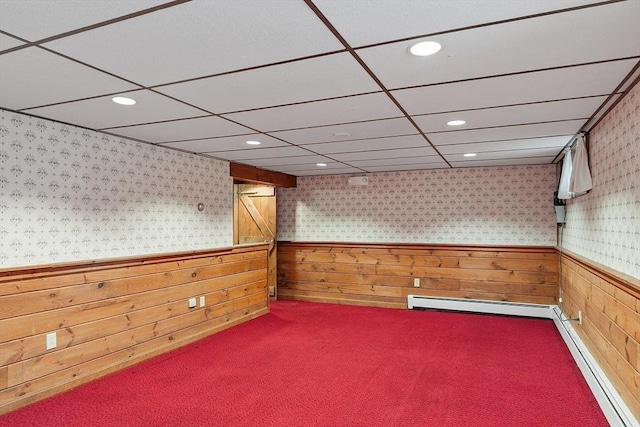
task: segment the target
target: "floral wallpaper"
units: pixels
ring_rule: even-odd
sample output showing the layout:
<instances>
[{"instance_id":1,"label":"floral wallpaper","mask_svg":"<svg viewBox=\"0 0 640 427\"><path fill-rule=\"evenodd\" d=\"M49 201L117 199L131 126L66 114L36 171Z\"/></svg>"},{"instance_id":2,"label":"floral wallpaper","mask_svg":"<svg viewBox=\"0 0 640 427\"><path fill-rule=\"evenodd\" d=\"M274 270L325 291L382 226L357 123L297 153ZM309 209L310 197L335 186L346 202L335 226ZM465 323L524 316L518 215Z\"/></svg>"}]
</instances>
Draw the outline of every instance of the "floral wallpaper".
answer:
<instances>
[{"instance_id":1,"label":"floral wallpaper","mask_svg":"<svg viewBox=\"0 0 640 427\"><path fill-rule=\"evenodd\" d=\"M563 235L563 247L569 250L606 266L640 279L640 83L636 85L605 118L590 132L589 141L590 166L594 188L587 194L567 202L567 223Z\"/></svg>"},{"instance_id":2,"label":"floral wallpaper","mask_svg":"<svg viewBox=\"0 0 640 427\"><path fill-rule=\"evenodd\" d=\"M200 249L233 245L232 183L227 162L144 144L38 118L0 110L0 268ZM199 202L206 206L201 213L197 208Z\"/></svg>"},{"instance_id":3,"label":"floral wallpaper","mask_svg":"<svg viewBox=\"0 0 640 427\"><path fill-rule=\"evenodd\" d=\"M348 176L328 176L298 177L298 188L278 189L278 238L282 240L315 241L476 244L556 246L556 226L553 208L553 194L556 185L555 165L494 167L394 172L369 174L369 186L348 186Z\"/></svg>"}]
</instances>

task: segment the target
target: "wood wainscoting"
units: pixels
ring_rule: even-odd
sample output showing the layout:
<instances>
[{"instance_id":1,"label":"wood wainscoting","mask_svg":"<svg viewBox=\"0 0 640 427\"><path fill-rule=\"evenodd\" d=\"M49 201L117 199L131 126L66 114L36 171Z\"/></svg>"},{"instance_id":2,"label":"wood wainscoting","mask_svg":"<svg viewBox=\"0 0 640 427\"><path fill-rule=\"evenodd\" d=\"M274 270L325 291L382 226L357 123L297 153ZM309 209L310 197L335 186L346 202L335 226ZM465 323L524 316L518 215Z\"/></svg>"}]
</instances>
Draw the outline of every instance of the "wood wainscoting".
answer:
<instances>
[{"instance_id":1,"label":"wood wainscoting","mask_svg":"<svg viewBox=\"0 0 640 427\"><path fill-rule=\"evenodd\" d=\"M582 324L572 322L573 327L636 418L640 421L640 280L612 270L563 249L561 253L561 271L562 309L568 318L577 318L580 310L582 315Z\"/></svg>"},{"instance_id":2,"label":"wood wainscoting","mask_svg":"<svg viewBox=\"0 0 640 427\"><path fill-rule=\"evenodd\" d=\"M403 244L347 243L278 242L278 299L289 299L402 308L407 307L407 294L547 304L556 304L558 295L558 255L555 247L517 247ZM420 279L420 287L414 287L415 278Z\"/></svg>"},{"instance_id":3,"label":"wood wainscoting","mask_svg":"<svg viewBox=\"0 0 640 427\"><path fill-rule=\"evenodd\" d=\"M268 312L267 283L267 244L222 249L112 260L0 270L0 413L4 413L79 385L189 343ZM56 333L57 347L46 351L47 334ZM196 307L189 308L189 298L196 298Z\"/></svg>"}]
</instances>

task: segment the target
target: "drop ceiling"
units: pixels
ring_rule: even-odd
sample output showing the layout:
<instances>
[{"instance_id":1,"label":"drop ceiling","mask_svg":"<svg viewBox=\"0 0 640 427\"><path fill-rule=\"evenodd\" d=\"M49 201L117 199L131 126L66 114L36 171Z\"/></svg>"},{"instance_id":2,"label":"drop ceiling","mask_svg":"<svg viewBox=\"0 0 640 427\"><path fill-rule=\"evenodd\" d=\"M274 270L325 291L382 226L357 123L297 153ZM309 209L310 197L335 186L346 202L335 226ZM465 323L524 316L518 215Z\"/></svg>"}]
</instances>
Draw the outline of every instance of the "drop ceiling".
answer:
<instances>
[{"instance_id":1,"label":"drop ceiling","mask_svg":"<svg viewBox=\"0 0 640 427\"><path fill-rule=\"evenodd\" d=\"M75 1L0 0L0 107L6 109L158 145L296 175L343 174L439 168L552 163L577 132L588 131L640 76L640 1L538 0L270 0L211 0L166 2L149 0ZM416 57L407 52L410 45L427 40L439 42L443 49L430 57ZM110 100L116 94L136 99L135 106L119 106ZM447 126L450 120L466 120L463 126ZM245 144L249 140L262 142L258 147Z\"/></svg>"}]
</instances>

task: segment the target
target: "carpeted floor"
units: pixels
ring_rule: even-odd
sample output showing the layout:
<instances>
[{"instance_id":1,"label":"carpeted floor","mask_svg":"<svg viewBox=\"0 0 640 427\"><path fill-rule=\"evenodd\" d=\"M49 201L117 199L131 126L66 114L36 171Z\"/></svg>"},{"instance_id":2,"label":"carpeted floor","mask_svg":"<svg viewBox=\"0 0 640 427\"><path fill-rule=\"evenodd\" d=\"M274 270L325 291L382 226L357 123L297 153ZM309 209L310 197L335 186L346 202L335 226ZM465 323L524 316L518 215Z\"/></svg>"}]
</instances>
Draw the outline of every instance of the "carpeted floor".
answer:
<instances>
[{"instance_id":1,"label":"carpeted floor","mask_svg":"<svg viewBox=\"0 0 640 427\"><path fill-rule=\"evenodd\" d=\"M1 417L0 426L577 426L583 427L608 425L588 387L551 321L545 320L459 313L402 310L282 301L272 303L271 313L193 344Z\"/></svg>"}]
</instances>

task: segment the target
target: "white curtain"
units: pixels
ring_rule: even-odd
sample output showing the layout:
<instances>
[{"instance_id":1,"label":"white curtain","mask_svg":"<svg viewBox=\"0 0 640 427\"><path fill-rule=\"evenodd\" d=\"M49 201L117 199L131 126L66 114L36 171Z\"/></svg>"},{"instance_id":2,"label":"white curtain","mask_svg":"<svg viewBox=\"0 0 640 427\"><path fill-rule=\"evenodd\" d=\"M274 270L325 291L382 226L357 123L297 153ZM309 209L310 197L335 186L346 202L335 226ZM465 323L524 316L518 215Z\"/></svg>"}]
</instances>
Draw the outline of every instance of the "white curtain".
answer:
<instances>
[{"instance_id":1,"label":"white curtain","mask_svg":"<svg viewBox=\"0 0 640 427\"><path fill-rule=\"evenodd\" d=\"M577 143L572 151L572 170L569 188L574 197L584 194L593 188L591 176L588 164L588 155L586 147L584 134L580 134L577 139Z\"/></svg>"},{"instance_id":2,"label":"white curtain","mask_svg":"<svg viewBox=\"0 0 640 427\"><path fill-rule=\"evenodd\" d=\"M570 187L572 170L572 159L571 150L567 150L565 156L563 160L562 170L557 195L558 199L569 199L573 197L573 195L570 191Z\"/></svg>"}]
</instances>

